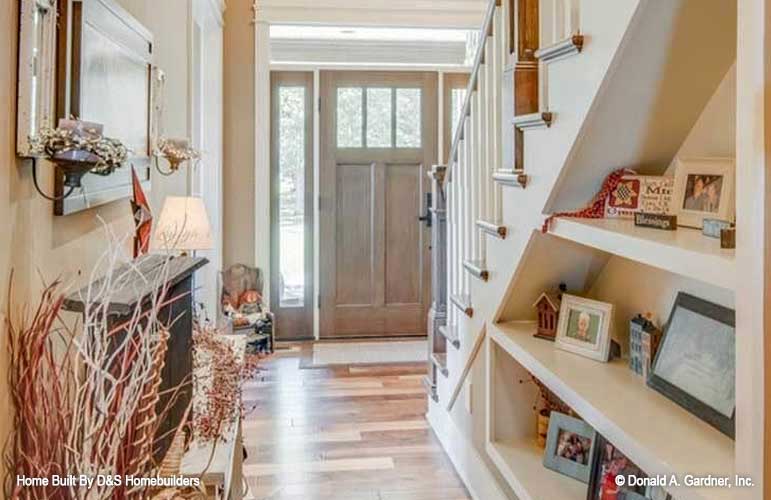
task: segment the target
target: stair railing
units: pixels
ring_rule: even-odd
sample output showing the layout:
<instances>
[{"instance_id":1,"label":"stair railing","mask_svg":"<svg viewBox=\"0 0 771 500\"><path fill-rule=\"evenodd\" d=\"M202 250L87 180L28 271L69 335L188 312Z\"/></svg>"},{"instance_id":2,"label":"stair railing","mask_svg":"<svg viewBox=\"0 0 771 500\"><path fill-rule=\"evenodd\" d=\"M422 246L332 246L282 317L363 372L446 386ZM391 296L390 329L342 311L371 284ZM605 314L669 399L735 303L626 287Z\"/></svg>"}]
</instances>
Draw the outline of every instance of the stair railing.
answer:
<instances>
[{"instance_id":1,"label":"stair railing","mask_svg":"<svg viewBox=\"0 0 771 500\"><path fill-rule=\"evenodd\" d=\"M468 299L470 292L470 277L464 270L463 262L482 262L486 254L486 238L476 227L478 219L496 223L501 217L501 189L493 180L493 172L499 168L502 160L501 140L502 76L508 57L507 2L490 0L481 29L480 38L465 97L449 153L445 188L447 211L447 281L448 305L453 296ZM459 315L465 312L452 306L448 312L448 323L452 325L458 324Z\"/></svg>"}]
</instances>

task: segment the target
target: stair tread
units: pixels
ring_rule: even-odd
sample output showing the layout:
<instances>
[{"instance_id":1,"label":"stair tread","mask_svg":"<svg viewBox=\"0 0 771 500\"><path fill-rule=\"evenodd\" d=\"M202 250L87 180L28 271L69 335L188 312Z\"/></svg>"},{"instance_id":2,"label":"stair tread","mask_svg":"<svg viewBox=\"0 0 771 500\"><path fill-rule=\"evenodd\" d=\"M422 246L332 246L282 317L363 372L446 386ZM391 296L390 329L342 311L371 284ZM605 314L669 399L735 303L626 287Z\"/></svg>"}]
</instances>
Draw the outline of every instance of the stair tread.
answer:
<instances>
[{"instance_id":1,"label":"stair tread","mask_svg":"<svg viewBox=\"0 0 771 500\"><path fill-rule=\"evenodd\" d=\"M478 219L476 222L477 227L486 232L495 236L498 236L502 238L505 238L507 231L507 227L502 223L487 220L483 219Z\"/></svg>"},{"instance_id":2,"label":"stair tread","mask_svg":"<svg viewBox=\"0 0 771 500\"><path fill-rule=\"evenodd\" d=\"M483 281L487 281L489 277L489 272L484 261L474 260L467 260L463 262L464 268L473 276Z\"/></svg>"},{"instance_id":3,"label":"stair tread","mask_svg":"<svg viewBox=\"0 0 771 500\"><path fill-rule=\"evenodd\" d=\"M471 306L470 296L461 294L451 294L451 301L459 306L467 307Z\"/></svg>"},{"instance_id":4,"label":"stair tread","mask_svg":"<svg viewBox=\"0 0 771 500\"><path fill-rule=\"evenodd\" d=\"M542 62L549 62L566 57L567 56L577 54L582 51L584 40L584 36L579 33L565 39L539 49L533 55Z\"/></svg>"},{"instance_id":5,"label":"stair tread","mask_svg":"<svg viewBox=\"0 0 771 500\"><path fill-rule=\"evenodd\" d=\"M513 170L499 170L493 173L493 180L504 185L525 188L529 178L523 171Z\"/></svg>"},{"instance_id":6,"label":"stair tread","mask_svg":"<svg viewBox=\"0 0 771 500\"><path fill-rule=\"evenodd\" d=\"M537 112L524 115L517 115L512 120L512 124L521 130L535 128L550 127L554 116L552 112Z\"/></svg>"},{"instance_id":7,"label":"stair tread","mask_svg":"<svg viewBox=\"0 0 771 500\"><path fill-rule=\"evenodd\" d=\"M453 325L446 325L439 327L439 333L447 339L454 347L458 348L460 347L459 332L457 326Z\"/></svg>"},{"instance_id":8,"label":"stair tread","mask_svg":"<svg viewBox=\"0 0 771 500\"><path fill-rule=\"evenodd\" d=\"M431 355L432 362L439 368L443 375L447 376L449 374L447 366L447 353L436 353L436 352Z\"/></svg>"}]
</instances>

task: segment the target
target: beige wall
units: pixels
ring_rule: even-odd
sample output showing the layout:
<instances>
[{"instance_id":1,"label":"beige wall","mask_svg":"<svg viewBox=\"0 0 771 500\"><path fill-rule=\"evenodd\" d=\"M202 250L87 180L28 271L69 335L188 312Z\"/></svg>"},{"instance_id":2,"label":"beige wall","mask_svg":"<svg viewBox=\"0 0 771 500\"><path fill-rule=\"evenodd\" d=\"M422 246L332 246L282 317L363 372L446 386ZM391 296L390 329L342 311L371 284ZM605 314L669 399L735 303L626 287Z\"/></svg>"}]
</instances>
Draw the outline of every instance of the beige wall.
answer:
<instances>
[{"instance_id":1,"label":"beige wall","mask_svg":"<svg viewBox=\"0 0 771 500\"><path fill-rule=\"evenodd\" d=\"M41 287L39 275L51 280L62 277L69 282L83 281L80 273L86 274L105 248L100 218L119 236L133 231L129 200L121 200L99 208L64 217L53 217L51 203L41 198L33 189L29 162L18 160L15 155L15 127L18 15L18 2L8 2L6 7L0 10L0 72L3 76L0 85L0 203L0 320L7 317L7 285L11 271L14 270L14 300L19 303L29 300ZM127 9L156 34L156 61L166 70L168 77L166 131L168 135L186 136L188 119L187 1L183 0L121 0ZM11 424L5 373L7 368L4 327L0 348L0 404L5 410L0 413L0 442L4 443ZM157 214L164 196L185 191L186 177L178 173L175 177L161 179L154 175L151 201ZM46 189L52 186L51 166L42 162L39 167L41 185Z\"/></svg>"},{"instance_id":2,"label":"beige wall","mask_svg":"<svg viewBox=\"0 0 771 500\"><path fill-rule=\"evenodd\" d=\"M236 263L254 264L255 260L255 188L255 93L253 4L252 0L228 0L225 16L224 45L224 206L224 266ZM266 114L260 118L268 119Z\"/></svg>"}]
</instances>

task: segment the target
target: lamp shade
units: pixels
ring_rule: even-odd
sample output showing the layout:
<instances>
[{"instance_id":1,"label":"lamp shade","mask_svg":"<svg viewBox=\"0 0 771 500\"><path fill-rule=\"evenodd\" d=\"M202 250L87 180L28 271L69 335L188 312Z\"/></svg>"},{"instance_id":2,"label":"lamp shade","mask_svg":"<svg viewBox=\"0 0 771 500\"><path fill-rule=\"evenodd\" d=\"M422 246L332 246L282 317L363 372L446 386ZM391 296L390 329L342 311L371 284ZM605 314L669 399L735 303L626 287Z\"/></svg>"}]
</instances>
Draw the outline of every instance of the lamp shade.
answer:
<instances>
[{"instance_id":1,"label":"lamp shade","mask_svg":"<svg viewBox=\"0 0 771 500\"><path fill-rule=\"evenodd\" d=\"M213 248L213 240L207 212L202 199L197 197L178 197L170 196L165 199L163 208L152 239L152 248L157 251L184 251L207 250Z\"/></svg>"}]
</instances>

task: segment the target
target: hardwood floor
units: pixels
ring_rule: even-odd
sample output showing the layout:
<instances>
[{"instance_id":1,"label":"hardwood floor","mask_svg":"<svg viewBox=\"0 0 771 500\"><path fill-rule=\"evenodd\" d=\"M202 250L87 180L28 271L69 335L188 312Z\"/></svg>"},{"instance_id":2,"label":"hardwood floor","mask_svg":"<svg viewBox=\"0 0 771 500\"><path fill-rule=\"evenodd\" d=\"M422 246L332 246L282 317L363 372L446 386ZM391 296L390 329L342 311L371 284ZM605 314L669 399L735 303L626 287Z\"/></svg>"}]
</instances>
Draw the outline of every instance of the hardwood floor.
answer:
<instances>
[{"instance_id":1,"label":"hardwood floor","mask_svg":"<svg viewBox=\"0 0 771 500\"><path fill-rule=\"evenodd\" d=\"M325 368L301 369L301 361L310 354L311 344L296 344L294 351L280 353L264 364L262 373L244 387L244 399L247 411L243 424L244 441L249 455L244 464L244 472L250 487L251 499L266 500L466 500L470 497L424 418L427 402L420 380L426 369L426 364L337 366Z\"/></svg>"}]
</instances>

